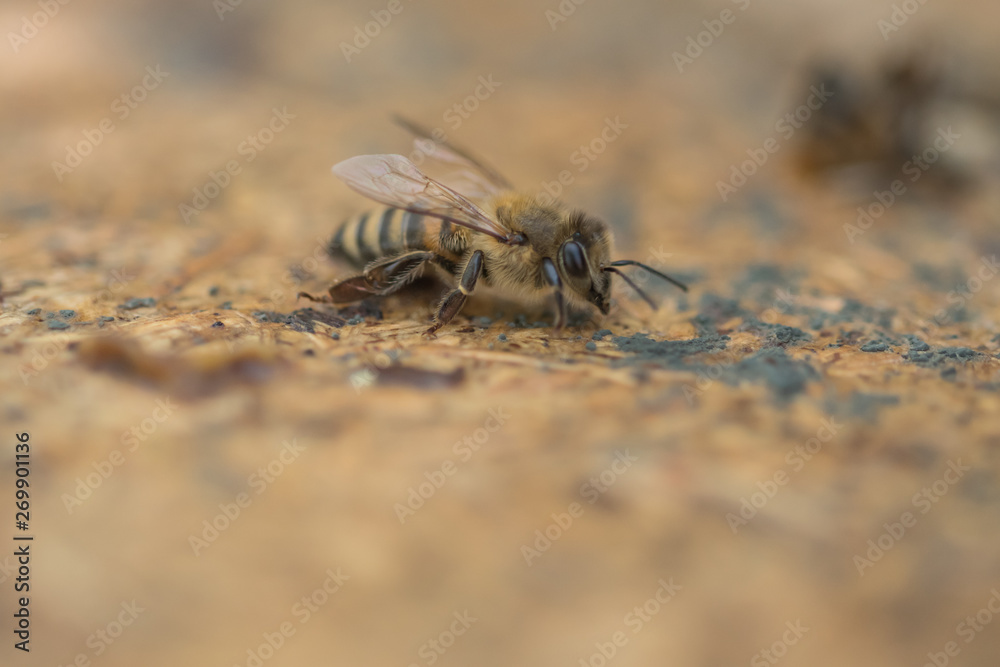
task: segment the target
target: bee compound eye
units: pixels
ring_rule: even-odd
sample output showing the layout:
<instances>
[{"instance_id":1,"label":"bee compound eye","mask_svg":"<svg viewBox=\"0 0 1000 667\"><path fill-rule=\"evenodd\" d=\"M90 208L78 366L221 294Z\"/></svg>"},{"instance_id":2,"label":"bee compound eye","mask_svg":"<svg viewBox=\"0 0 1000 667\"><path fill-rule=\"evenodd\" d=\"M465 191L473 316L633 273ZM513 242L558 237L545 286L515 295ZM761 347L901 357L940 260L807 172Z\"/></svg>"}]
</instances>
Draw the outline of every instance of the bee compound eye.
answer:
<instances>
[{"instance_id":1,"label":"bee compound eye","mask_svg":"<svg viewBox=\"0 0 1000 667\"><path fill-rule=\"evenodd\" d=\"M562 254L563 266L568 275L572 277L579 278L583 277L589 274L585 253L581 245L573 240L565 243L562 249Z\"/></svg>"}]
</instances>

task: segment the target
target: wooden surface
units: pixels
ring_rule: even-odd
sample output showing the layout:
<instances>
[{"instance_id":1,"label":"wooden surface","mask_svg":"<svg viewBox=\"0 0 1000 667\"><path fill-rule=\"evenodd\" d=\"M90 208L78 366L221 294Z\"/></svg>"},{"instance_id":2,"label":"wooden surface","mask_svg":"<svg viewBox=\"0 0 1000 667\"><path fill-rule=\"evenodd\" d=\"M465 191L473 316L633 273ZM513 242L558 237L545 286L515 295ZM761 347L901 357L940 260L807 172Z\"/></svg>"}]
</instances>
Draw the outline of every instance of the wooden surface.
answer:
<instances>
[{"instance_id":1,"label":"wooden surface","mask_svg":"<svg viewBox=\"0 0 1000 667\"><path fill-rule=\"evenodd\" d=\"M671 56L727 5L592 2L550 28L544 6L519 2L473 9L462 3L410 3L348 64L339 45L384 5L245 4L219 18L208 3L68 5L0 69L0 239L3 498L13 493L13 433L30 431L33 453L32 653L16 653L5 629L3 664L178 665L249 665L267 635L291 628L269 665L518 665L599 664L617 637L614 665L770 664L760 651L773 649L783 665L920 665L955 641L950 665L994 665L1000 650L1000 617L971 635L965 619L1000 599L1000 282L988 268L1000 253L996 108L955 95L923 112L919 143L951 124L962 138L853 243L845 229L899 173L896 155L883 151L833 173L802 170L821 150L808 123L786 140L775 123L806 102L813 65L828 60L862 89L880 91L883 63L932 42L950 89L996 90L995 6L973 2L927 5L887 40L876 26L892 5L750 6L682 73ZM402 111L477 150L530 193L570 172L562 198L610 221L620 256L647 261L692 284L689 295L647 280L661 308L654 312L617 283L613 312L554 334L549 313L499 295L480 295L434 340L421 337L440 286L338 311L295 301L297 291L319 292L350 269L326 261L321 249L336 223L367 205L329 175L330 164L358 153L407 151L407 138L387 117ZM780 148L725 202L716 183L774 135ZM60 181L52 165L107 116L115 127ZM123 119L112 103L159 64L169 74ZM491 75L502 84L455 128L446 113ZM182 210L231 161L238 172L202 212ZM616 118L628 126L580 171L579 150ZM109 646L95 636L133 602L144 611ZM241 143L271 123L276 110L293 117L258 151ZM13 558L5 556L0 611L11 623ZM877 93L856 102L862 113L887 113ZM35 5L0 10L5 30ZM335 594L321 592L331 572L342 580Z\"/></svg>"}]
</instances>

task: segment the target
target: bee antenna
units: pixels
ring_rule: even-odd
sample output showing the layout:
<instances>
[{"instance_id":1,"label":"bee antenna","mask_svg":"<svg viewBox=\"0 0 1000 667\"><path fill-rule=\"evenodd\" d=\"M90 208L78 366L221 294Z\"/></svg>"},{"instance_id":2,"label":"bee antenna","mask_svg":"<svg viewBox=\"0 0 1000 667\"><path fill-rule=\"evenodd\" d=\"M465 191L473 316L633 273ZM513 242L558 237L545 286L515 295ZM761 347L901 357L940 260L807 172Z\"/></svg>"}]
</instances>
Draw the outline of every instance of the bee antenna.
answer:
<instances>
[{"instance_id":1,"label":"bee antenna","mask_svg":"<svg viewBox=\"0 0 1000 667\"><path fill-rule=\"evenodd\" d=\"M649 266L634 260L619 260L617 261L611 262L610 266L624 266L628 265L637 266L648 271L653 274L673 284L687 293L688 288L685 284L650 267Z\"/></svg>"},{"instance_id":2,"label":"bee antenna","mask_svg":"<svg viewBox=\"0 0 1000 667\"><path fill-rule=\"evenodd\" d=\"M657 304L644 292L623 272L612 266L605 266L602 271L608 272L612 272L618 275L650 305L653 310L657 310Z\"/></svg>"}]
</instances>

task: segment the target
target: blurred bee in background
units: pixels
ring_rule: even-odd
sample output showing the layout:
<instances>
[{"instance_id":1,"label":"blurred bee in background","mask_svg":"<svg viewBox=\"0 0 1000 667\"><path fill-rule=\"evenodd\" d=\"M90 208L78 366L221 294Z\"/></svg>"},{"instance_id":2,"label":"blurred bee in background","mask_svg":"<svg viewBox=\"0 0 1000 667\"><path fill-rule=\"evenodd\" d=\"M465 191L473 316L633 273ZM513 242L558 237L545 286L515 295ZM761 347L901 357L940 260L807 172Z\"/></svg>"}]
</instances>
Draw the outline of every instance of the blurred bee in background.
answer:
<instances>
[{"instance_id":1,"label":"blurred bee in background","mask_svg":"<svg viewBox=\"0 0 1000 667\"><path fill-rule=\"evenodd\" d=\"M924 117L939 87L939 75L931 70L925 61L908 58L895 63L883 65L874 81L867 85L840 68L825 66L816 69L812 77L814 83L831 92L831 99L820 108L803 133L804 140L799 155L800 164L806 171L813 172L852 163L886 164L887 168L895 168L921 147Z\"/></svg>"},{"instance_id":2,"label":"blurred bee in background","mask_svg":"<svg viewBox=\"0 0 1000 667\"><path fill-rule=\"evenodd\" d=\"M400 155L368 155L351 158L332 167L334 174L356 191L386 206L341 223L327 249L330 255L363 269L361 273L332 284L327 295L316 297L303 292L298 295L314 301L337 304L355 302L371 296L385 296L397 292L419 277L428 265L438 267L454 286L441 300L432 326L425 333L431 335L454 318L480 283L530 302L552 297L555 308L555 329L561 329L567 322L567 304L588 304L606 315L610 310L611 274L617 274L655 309L656 305L619 267L632 265L640 267L686 291L686 285L635 260L611 260L612 236L605 222L579 211L566 209L559 203L546 204L533 195L515 193L507 180L462 149L432 138L429 132L406 120L396 120L414 134L418 151L451 169L450 177L437 181L425 175L408 159Z\"/></svg>"},{"instance_id":3,"label":"blurred bee in background","mask_svg":"<svg viewBox=\"0 0 1000 667\"><path fill-rule=\"evenodd\" d=\"M981 139L995 136L1000 100L983 93L984 85L972 85L961 78L955 66L947 67L945 62L933 54L911 51L885 59L870 78L859 77L839 67L826 66L815 69L808 82L831 91L831 97L803 127L797 149L797 162L803 173L809 176L827 176L845 168L863 168L868 177L866 183L898 177L901 167L919 156L933 144L937 128L950 125L952 117L962 118L963 129L969 129L970 113L983 119ZM922 180L922 185L931 186L943 194L959 192L970 183L975 172L984 170L989 164L977 164L969 151L954 150Z\"/></svg>"}]
</instances>

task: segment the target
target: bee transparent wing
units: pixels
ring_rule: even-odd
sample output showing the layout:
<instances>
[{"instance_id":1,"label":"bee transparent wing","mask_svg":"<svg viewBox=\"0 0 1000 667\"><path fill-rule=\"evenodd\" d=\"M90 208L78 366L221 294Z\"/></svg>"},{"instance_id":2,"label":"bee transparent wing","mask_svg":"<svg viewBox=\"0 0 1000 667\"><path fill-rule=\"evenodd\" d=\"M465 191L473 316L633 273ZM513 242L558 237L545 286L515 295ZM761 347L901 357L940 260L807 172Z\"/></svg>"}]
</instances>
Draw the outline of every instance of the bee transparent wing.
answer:
<instances>
[{"instance_id":1,"label":"bee transparent wing","mask_svg":"<svg viewBox=\"0 0 1000 667\"><path fill-rule=\"evenodd\" d=\"M508 231L467 198L447 186L428 177L419 171L415 165L402 155L359 155L332 166L333 173L351 188L363 195L383 204L420 214L440 218L501 240L507 239Z\"/></svg>"},{"instance_id":2,"label":"bee transparent wing","mask_svg":"<svg viewBox=\"0 0 1000 667\"><path fill-rule=\"evenodd\" d=\"M453 145L443 139L436 139L431 131L407 119L394 115L394 121L414 135L414 146L417 151L444 164L456 167L452 172L448 180L462 191L470 194L479 193L483 196L489 196L513 189L512 184L496 170L464 149ZM458 187L461 181L463 187Z\"/></svg>"},{"instance_id":3,"label":"bee transparent wing","mask_svg":"<svg viewBox=\"0 0 1000 667\"><path fill-rule=\"evenodd\" d=\"M434 179L473 200L483 201L502 192L493 184L485 179L475 171L459 168L447 172ZM422 140L415 140L415 144L424 141Z\"/></svg>"}]
</instances>

